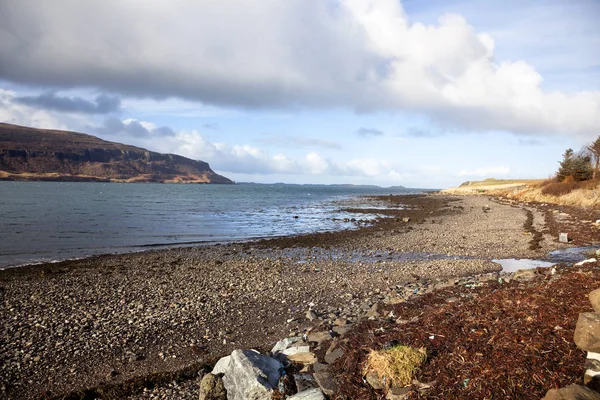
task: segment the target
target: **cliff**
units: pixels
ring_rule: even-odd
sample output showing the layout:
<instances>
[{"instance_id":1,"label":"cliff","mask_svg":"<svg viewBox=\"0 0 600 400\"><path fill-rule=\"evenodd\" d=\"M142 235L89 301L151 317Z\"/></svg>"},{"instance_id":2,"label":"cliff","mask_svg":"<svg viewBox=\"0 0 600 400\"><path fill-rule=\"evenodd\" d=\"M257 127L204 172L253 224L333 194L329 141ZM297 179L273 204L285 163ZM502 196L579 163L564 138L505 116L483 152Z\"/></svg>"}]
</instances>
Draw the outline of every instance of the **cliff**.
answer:
<instances>
[{"instance_id":1,"label":"cliff","mask_svg":"<svg viewBox=\"0 0 600 400\"><path fill-rule=\"evenodd\" d=\"M215 173L206 162L197 161L173 154L163 154L132 146L106 141L90 135L74 132L38 129L0 123L0 180L34 180L144 182L181 183L211 183L232 184L231 180Z\"/></svg>"}]
</instances>

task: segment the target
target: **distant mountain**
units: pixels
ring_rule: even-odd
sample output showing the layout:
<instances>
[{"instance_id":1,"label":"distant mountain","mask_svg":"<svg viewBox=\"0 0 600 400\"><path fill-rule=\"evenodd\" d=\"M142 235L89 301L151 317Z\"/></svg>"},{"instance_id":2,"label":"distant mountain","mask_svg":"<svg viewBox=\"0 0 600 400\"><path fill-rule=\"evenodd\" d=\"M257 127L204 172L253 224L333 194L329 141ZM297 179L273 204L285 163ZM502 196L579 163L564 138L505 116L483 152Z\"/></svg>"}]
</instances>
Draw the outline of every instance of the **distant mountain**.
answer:
<instances>
[{"instance_id":1,"label":"distant mountain","mask_svg":"<svg viewBox=\"0 0 600 400\"><path fill-rule=\"evenodd\" d=\"M39 129L0 123L0 180L91 181L144 182L179 183L210 183L233 184L231 180L215 173L206 162L198 161L172 154L161 154L141 148L103 140L87 134L65 131Z\"/></svg>"}]
</instances>

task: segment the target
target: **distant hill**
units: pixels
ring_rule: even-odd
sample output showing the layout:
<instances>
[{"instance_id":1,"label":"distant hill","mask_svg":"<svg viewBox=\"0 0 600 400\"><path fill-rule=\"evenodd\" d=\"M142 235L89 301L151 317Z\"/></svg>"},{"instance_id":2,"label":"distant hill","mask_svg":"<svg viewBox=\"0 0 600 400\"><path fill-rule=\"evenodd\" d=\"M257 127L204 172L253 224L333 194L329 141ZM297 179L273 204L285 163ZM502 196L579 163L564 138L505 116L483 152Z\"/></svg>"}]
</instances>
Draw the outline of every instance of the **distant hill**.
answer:
<instances>
[{"instance_id":1,"label":"distant hill","mask_svg":"<svg viewBox=\"0 0 600 400\"><path fill-rule=\"evenodd\" d=\"M65 131L38 129L8 124L0 123L0 180L91 181L140 182L181 183L209 183L232 184L233 182L211 170L208 163L194 160L173 154L162 154L141 148L103 140L87 134Z\"/></svg>"}]
</instances>

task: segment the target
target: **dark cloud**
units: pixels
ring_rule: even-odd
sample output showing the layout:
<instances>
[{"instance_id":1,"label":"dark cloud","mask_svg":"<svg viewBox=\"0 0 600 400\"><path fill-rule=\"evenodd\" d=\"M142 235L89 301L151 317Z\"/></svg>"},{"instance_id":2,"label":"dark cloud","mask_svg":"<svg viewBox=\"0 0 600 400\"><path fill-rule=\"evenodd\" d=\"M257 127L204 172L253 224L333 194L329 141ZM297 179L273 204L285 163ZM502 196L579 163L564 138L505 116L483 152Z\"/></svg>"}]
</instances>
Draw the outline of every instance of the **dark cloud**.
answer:
<instances>
[{"instance_id":1,"label":"dark cloud","mask_svg":"<svg viewBox=\"0 0 600 400\"><path fill-rule=\"evenodd\" d=\"M362 127L355 132L360 136L364 137L375 136L380 136L384 135L384 132L380 130L371 128L369 128Z\"/></svg>"},{"instance_id":2,"label":"dark cloud","mask_svg":"<svg viewBox=\"0 0 600 400\"><path fill-rule=\"evenodd\" d=\"M53 92L41 94L37 96L24 96L15 98L16 102L30 106L44 109L65 112L70 112L90 114L107 114L119 111L121 108L121 102L120 98L115 96L101 95L97 96L95 100L91 101L78 97L73 97L59 96Z\"/></svg>"},{"instance_id":3,"label":"dark cloud","mask_svg":"<svg viewBox=\"0 0 600 400\"><path fill-rule=\"evenodd\" d=\"M175 134L171 128L167 127L161 127L153 129L149 129L143 126L139 121L133 120L126 122L121 121L118 117L110 117L105 119L103 127L91 127L88 129L99 135L104 135L127 136L139 138L143 138L161 136L174 136Z\"/></svg>"}]
</instances>

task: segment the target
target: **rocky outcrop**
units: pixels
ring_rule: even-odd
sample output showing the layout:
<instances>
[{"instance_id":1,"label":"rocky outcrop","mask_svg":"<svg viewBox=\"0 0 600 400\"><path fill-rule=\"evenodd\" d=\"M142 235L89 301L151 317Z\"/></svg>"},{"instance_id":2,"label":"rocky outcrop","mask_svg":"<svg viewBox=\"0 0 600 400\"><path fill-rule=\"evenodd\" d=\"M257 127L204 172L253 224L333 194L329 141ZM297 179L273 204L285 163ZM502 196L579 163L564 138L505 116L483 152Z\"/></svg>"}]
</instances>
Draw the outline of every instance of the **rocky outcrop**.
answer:
<instances>
[{"instance_id":1,"label":"rocky outcrop","mask_svg":"<svg viewBox=\"0 0 600 400\"><path fill-rule=\"evenodd\" d=\"M145 149L102 140L94 136L73 132L36 129L0 123L0 179L9 180L107 181L165 182L174 183L233 183L232 181L215 173L206 162L189 159L178 155L157 153Z\"/></svg>"}]
</instances>

